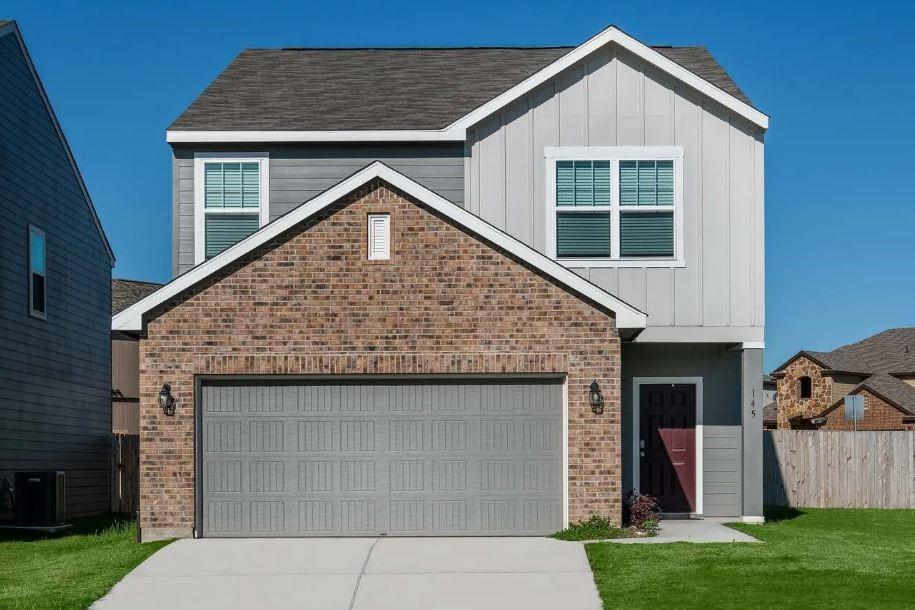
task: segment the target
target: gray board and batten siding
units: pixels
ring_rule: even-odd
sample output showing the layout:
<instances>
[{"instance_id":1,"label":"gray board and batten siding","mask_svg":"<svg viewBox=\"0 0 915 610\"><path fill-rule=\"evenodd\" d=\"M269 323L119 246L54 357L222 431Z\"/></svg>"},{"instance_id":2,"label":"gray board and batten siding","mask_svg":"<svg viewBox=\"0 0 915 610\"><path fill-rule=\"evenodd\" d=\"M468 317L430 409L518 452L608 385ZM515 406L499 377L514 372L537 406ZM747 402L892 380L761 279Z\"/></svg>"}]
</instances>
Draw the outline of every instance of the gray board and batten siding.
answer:
<instances>
[{"instance_id":1,"label":"gray board and batten siding","mask_svg":"<svg viewBox=\"0 0 915 610\"><path fill-rule=\"evenodd\" d=\"M545 535L561 528L563 519L562 426L563 383L561 379L374 379L350 380L201 381L198 416L198 533L206 537L260 536L469 535Z\"/></svg>"},{"instance_id":2,"label":"gray board and batten siding","mask_svg":"<svg viewBox=\"0 0 915 610\"><path fill-rule=\"evenodd\" d=\"M741 353L715 344L623 344L622 346L622 440L623 490L633 489L633 377L701 377L703 387L702 398L702 417L696 424L702 426L702 469L695 474L703 478L703 514L709 516L728 516L743 515L743 460L762 460L762 445L744 455L741 409Z\"/></svg>"},{"instance_id":3,"label":"gray board and batten siding","mask_svg":"<svg viewBox=\"0 0 915 610\"><path fill-rule=\"evenodd\" d=\"M638 340L665 341L762 341L764 321L763 192L763 131L627 52L610 47L597 52L469 130L467 140L465 206L480 217L542 252L546 246L545 148L561 146L680 146L684 152L683 197L685 260L684 267L582 267L574 270L599 286L648 313L648 328Z\"/></svg>"},{"instance_id":4,"label":"gray board and batten siding","mask_svg":"<svg viewBox=\"0 0 915 610\"><path fill-rule=\"evenodd\" d=\"M445 143L441 144L332 144L272 146L248 145L250 150L270 153L269 200L271 221L313 198L374 161L379 160L458 205L464 204L464 143ZM173 151L173 212L175 219L173 241L173 271L176 276L194 267L194 153L204 149L175 147ZM240 147L212 147L205 147L206 152L239 151Z\"/></svg>"},{"instance_id":5,"label":"gray board and batten siding","mask_svg":"<svg viewBox=\"0 0 915 610\"><path fill-rule=\"evenodd\" d=\"M13 24L0 27L0 214L0 359L0 478L11 477L15 471L52 469L66 471L66 510L69 517L104 512L109 509L109 444L111 429L110 384L110 281L112 260L78 176L22 49ZM29 315L29 225L39 228L46 235L46 317L42 319Z\"/></svg>"}]
</instances>

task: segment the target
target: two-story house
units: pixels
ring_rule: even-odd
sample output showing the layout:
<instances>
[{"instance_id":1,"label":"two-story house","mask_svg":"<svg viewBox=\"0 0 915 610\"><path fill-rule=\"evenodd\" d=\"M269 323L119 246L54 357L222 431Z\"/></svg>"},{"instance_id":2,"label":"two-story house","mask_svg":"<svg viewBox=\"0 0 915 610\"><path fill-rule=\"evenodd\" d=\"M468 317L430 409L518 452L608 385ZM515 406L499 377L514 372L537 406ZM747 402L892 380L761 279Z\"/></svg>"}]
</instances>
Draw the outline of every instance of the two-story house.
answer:
<instances>
[{"instance_id":1,"label":"two-story house","mask_svg":"<svg viewBox=\"0 0 915 610\"><path fill-rule=\"evenodd\" d=\"M828 351L801 350L771 374L777 381L777 399L776 420L778 429L860 430L915 430L915 327L889 329L859 341ZM844 405L846 396L862 396L863 413L846 412Z\"/></svg>"},{"instance_id":2,"label":"two-story house","mask_svg":"<svg viewBox=\"0 0 915 610\"><path fill-rule=\"evenodd\" d=\"M650 47L612 26L575 48L287 49L243 51L167 130L173 153L174 280L113 318L113 330L140 336L142 536L483 535L547 533L596 514L620 521L623 494L633 488L658 497L665 512L762 520L763 154L767 121L704 47Z\"/></svg>"},{"instance_id":3,"label":"two-story house","mask_svg":"<svg viewBox=\"0 0 915 610\"><path fill-rule=\"evenodd\" d=\"M15 21L0 21L0 259L0 480L14 482L15 472L45 470L64 472L65 514L76 516L109 511L109 452L111 429L110 397L110 280L114 257L77 166Z\"/></svg>"}]
</instances>

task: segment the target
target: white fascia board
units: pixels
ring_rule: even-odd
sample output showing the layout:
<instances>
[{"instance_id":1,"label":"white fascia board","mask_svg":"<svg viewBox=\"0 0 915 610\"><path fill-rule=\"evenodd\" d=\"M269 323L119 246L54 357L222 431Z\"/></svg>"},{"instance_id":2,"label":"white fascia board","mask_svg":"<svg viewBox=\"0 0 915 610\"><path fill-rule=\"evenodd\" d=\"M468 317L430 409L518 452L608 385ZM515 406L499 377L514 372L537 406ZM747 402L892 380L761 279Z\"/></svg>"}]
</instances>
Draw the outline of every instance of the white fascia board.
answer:
<instances>
[{"instance_id":1,"label":"white fascia board","mask_svg":"<svg viewBox=\"0 0 915 610\"><path fill-rule=\"evenodd\" d=\"M287 142L412 142L435 141L464 141L466 137L466 130L462 128L451 127L441 130L368 130L346 131L194 131L169 130L166 133L167 143L246 143Z\"/></svg>"},{"instance_id":2,"label":"white fascia board","mask_svg":"<svg viewBox=\"0 0 915 610\"><path fill-rule=\"evenodd\" d=\"M215 257L195 267L112 318L112 331L141 331L143 327L143 314L165 302L239 258L339 200L357 188L375 178L379 178L422 202L449 219L547 274L579 294L614 312L618 329L644 329L647 323L647 314L617 298L554 261L386 165L377 161L363 169L234 245Z\"/></svg>"},{"instance_id":3,"label":"white fascia board","mask_svg":"<svg viewBox=\"0 0 915 610\"><path fill-rule=\"evenodd\" d=\"M769 121L768 116L683 67L615 27L610 26L570 52L513 87L453 123L449 128L468 128L571 67L599 49L610 43L615 43L645 61L704 94L763 129L768 129Z\"/></svg>"}]
</instances>

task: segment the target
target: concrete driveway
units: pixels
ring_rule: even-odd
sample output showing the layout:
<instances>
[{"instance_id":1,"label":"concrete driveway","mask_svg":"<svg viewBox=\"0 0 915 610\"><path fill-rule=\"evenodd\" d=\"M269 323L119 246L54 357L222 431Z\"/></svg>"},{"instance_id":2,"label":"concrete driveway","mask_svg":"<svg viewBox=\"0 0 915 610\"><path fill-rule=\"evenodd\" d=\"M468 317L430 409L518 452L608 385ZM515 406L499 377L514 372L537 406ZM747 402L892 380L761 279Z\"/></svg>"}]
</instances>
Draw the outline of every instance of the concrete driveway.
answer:
<instances>
[{"instance_id":1,"label":"concrete driveway","mask_svg":"<svg viewBox=\"0 0 915 610\"><path fill-rule=\"evenodd\" d=\"M250 608L344 610L448 610L452 609L599 610L601 606L582 544L540 538L360 538L354 539L230 539L180 540L159 551L132 572L92 607L104 610L119 609Z\"/></svg>"}]
</instances>

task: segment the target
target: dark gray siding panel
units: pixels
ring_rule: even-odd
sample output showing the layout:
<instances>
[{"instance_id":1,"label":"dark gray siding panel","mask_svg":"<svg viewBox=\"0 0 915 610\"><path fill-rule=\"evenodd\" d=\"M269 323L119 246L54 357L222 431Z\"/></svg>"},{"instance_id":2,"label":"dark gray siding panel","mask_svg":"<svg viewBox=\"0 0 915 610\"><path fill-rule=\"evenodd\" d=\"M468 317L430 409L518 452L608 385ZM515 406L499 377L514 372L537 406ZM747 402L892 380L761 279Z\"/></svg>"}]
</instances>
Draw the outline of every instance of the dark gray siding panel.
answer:
<instances>
[{"instance_id":1,"label":"dark gray siding panel","mask_svg":"<svg viewBox=\"0 0 915 610\"><path fill-rule=\"evenodd\" d=\"M740 379L740 354L720 344L636 344L624 344L622 354L623 471L623 489L627 491L633 487L632 447L633 377L702 377L703 384L703 473L697 473L703 480L703 513L710 516L741 516L742 448L742 427Z\"/></svg>"},{"instance_id":2,"label":"dark gray siding panel","mask_svg":"<svg viewBox=\"0 0 915 610\"><path fill-rule=\"evenodd\" d=\"M28 469L61 469L67 471L67 513L74 515L104 512L109 508L110 370L110 261L78 182L14 35L0 37L0 213L4 222L0 223L0 477L11 476L14 471ZM47 320L32 318L28 313L28 224L44 229L47 237Z\"/></svg>"},{"instance_id":3,"label":"dark gray siding panel","mask_svg":"<svg viewBox=\"0 0 915 610\"><path fill-rule=\"evenodd\" d=\"M361 144L345 145L337 144L282 146L264 146L252 145L246 149L234 148L230 150L241 152L270 152L270 215L273 220L314 197L374 161L380 160L446 198L460 205L464 204L464 143L443 144ZM174 270L181 273L194 266L194 151L229 150L225 148L206 147L202 148L175 148L173 169L177 183L174 195L175 231L177 235Z\"/></svg>"}]
</instances>

